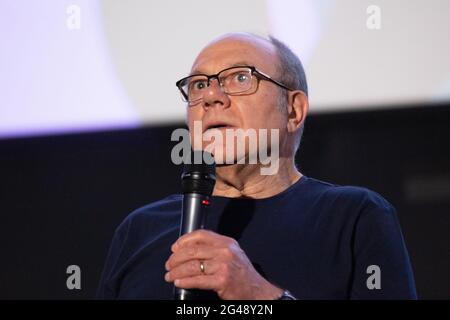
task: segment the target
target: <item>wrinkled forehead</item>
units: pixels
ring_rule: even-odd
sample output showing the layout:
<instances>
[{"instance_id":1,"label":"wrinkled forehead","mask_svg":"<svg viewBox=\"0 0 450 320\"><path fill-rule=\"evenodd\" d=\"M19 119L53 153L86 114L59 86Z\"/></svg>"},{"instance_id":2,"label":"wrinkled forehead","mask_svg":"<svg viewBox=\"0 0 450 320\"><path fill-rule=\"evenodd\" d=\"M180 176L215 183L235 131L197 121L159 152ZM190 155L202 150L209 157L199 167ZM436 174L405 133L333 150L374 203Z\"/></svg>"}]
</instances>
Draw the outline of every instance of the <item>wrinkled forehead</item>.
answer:
<instances>
[{"instance_id":1,"label":"wrinkled forehead","mask_svg":"<svg viewBox=\"0 0 450 320\"><path fill-rule=\"evenodd\" d=\"M214 74L226 68L238 65L245 65L254 66L260 70L269 74L275 74L278 61L276 49L271 42L265 39L249 35L234 34L218 38L207 45L199 54L193 64L191 70L191 74L203 73L206 74Z\"/></svg>"}]
</instances>

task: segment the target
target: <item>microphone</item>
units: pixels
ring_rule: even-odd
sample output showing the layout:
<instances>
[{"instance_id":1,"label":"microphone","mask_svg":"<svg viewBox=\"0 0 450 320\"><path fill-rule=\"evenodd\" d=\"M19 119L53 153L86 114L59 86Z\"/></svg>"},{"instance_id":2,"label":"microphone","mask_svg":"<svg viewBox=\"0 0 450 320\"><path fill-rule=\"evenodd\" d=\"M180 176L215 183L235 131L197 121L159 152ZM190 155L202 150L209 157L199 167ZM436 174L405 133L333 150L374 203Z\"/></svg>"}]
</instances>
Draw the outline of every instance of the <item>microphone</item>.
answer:
<instances>
[{"instance_id":1,"label":"microphone","mask_svg":"<svg viewBox=\"0 0 450 320\"><path fill-rule=\"evenodd\" d=\"M210 197L213 191L216 179L215 174L215 164L213 156L209 153L202 151L194 151L191 155L194 160L194 164L184 164L183 172L181 178L181 184L183 196L180 232L180 236L204 227L207 208L210 202ZM175 300L195 300L199 294L194 290L188 290L175 287Z\"/></svg>"}]
</instances>

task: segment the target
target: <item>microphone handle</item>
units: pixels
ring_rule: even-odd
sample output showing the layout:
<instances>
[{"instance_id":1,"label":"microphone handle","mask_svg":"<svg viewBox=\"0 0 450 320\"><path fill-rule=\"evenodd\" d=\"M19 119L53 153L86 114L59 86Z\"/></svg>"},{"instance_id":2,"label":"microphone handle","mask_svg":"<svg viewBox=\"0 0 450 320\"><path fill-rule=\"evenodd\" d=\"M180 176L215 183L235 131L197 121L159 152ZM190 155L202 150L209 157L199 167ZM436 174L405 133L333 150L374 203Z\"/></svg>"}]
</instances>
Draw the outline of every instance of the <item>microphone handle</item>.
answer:
<instances>
[{"instance_id":1,"label":"microphone handle","mask_svg":"<svg viewBox=\"0 0 450 320\"><path fill-rule=\"evenodd\" d=\"M180 232L180 236L184 235L198 229L202 229L204 227L205 217L205 210L209 204L209 196L204 195L197 193L189 193L183 195L182 212L182 220Z\"/></svg>"},{"instance_id":2,"label":"microphone handle","mask_svg":"<svg viewBox=\"0 0 450 320\"><path fill-rule=\"evenodd\" d=\"M180 234L180 236L191 232L198 229L202 229L204 226L206 215L206 210L209 203L209 196L204 195L196 193L183 194L182 212ZM176 300L195 300L197 295L196 290L189 290L175 287L175 291L174 295Z\"/></svg>"}]
</instances>

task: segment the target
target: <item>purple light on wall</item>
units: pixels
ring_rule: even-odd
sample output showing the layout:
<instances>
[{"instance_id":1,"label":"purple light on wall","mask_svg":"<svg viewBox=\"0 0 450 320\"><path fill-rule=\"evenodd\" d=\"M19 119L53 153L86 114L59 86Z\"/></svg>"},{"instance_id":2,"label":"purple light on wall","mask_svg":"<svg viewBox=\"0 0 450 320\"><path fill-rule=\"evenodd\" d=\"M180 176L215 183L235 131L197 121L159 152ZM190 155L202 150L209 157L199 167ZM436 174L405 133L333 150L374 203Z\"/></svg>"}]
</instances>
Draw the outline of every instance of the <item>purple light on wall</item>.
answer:
<instances>
[{"instance_id":1,"label":"purple light on wall","mask_svg":"<svg viewBox=\"0 0 450 320\"><path fill-rule=\"evenodd\" d=\"M116 74L109 53L102 26L99 2L92 0L66 1L42 0L38 1L18 0L1 0L0 6L0 138L114 128L134 127L140 124L139 116L127 97ZM66 22L73 16L65 11L72 3L80 8L80 29L70 29Z\"/></svg>"}]
</instances>

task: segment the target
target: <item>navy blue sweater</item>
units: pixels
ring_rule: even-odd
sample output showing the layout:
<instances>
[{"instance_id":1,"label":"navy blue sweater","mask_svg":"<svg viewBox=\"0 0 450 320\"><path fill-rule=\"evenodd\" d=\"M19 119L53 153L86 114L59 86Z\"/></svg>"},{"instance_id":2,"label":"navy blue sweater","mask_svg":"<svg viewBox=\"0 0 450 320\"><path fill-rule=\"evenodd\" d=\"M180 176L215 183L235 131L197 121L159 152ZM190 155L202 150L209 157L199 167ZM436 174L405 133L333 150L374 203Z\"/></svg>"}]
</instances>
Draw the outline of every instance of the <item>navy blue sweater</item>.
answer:
<instances>
[{"instance_id":1,"label":"navy blue sweater","mask_svg":"<svg viewBox=\"0 0 450 320\"><path fill-rule=\"evenodd\" d=\"M278 195L264 199L239 199L213 196L205 228L236 239L259 273L272 283L289 291L299 299L406 299L417 298L411 266L394 207L378 194L365 188L334 185L302 175L300 180ZM100 299L173 299L173 285L164 281L165 262L171 254L170 247L178 238L181 213L182 195L173 195L141 208L130 214L116 230L107 259L97 294Z\"/></svg>"}]
</instances>

